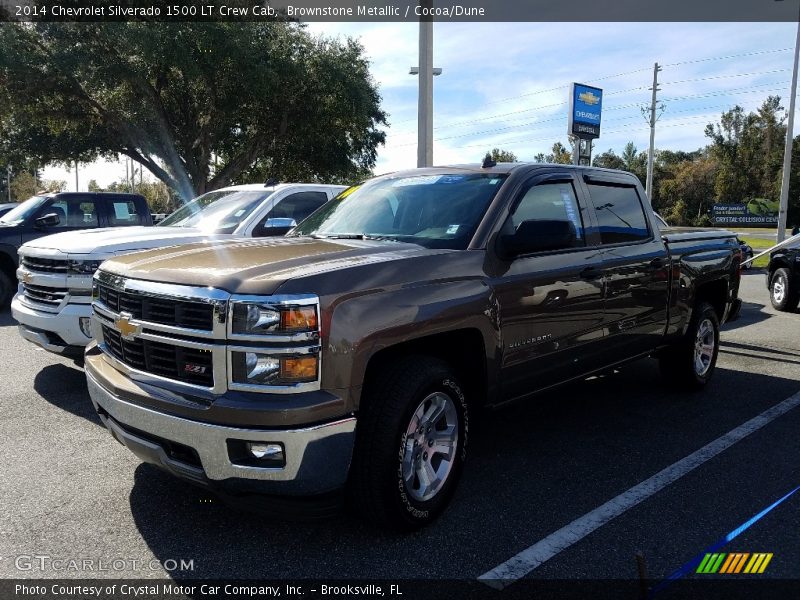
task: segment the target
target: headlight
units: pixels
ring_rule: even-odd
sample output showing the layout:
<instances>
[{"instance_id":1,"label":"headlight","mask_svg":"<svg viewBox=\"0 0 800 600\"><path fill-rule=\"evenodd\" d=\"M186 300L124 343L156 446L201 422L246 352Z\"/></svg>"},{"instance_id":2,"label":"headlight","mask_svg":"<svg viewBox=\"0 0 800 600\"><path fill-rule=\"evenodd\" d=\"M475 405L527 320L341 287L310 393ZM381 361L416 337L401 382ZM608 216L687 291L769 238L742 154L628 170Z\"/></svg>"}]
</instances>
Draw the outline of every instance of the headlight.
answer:
<instances>
[{"instance_id":1,"label":"headlight","mask_svg":"<svg viewBox=\"0 0 800 600\"><path fill-rule=\"evenodd\" d=\"M68 264L68 275L93 275L103 261L95 260L81 261L83 260L70 260Z\"/></svg>"},{"instance_id":2,"label":"headlight","mask_svg":"<svg viewBox=\"0 0 800 600\"><path fill-rule=\"evenodd\" d=\"M232 333L240 335L251 335L283 333L295 333L315 331L318 329L318 318L316 305L286 306L278 304L237 302L233 305Z\"/></svg>"},{"instance_id":3,"label":"headlight","mask_svg":"<svg viewBox=\"0 0 800 600\"><path fill-rule=\"evenodd\" d=\"M267 385L271 386L313 382L317 380L319 361L317 355L272 355L256 352L232 352L233 383L253 385Z\"/></svg>"}]
</instances>

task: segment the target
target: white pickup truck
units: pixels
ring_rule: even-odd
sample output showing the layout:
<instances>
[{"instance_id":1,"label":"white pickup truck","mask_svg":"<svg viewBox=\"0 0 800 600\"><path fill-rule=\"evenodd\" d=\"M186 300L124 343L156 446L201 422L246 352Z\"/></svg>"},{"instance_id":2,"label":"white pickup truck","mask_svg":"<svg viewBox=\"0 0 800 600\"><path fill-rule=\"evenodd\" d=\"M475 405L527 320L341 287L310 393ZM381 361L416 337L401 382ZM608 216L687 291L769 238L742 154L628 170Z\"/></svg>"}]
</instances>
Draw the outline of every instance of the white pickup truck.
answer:
<instances>
[{"instance_id":1,"label":"white pickup truck","mask_svg":"<svg viewBox=\"0 0 800 600\"><path fill-rule=\"evenodd\" d=\"M92 337L90 325L93 275L101 263L108 258L141 250L234 237L258 237L282 235L344 189L346 186L311 184L282 184L272 185L254 184L227 187L200 196L176 211L155 227L108 228L67 232L41 238L23 245L19 248L18 291L12 302L12 315L19 324L19 333L26 339L52 352L79 358Z\"/></svg>"}]
</instances>

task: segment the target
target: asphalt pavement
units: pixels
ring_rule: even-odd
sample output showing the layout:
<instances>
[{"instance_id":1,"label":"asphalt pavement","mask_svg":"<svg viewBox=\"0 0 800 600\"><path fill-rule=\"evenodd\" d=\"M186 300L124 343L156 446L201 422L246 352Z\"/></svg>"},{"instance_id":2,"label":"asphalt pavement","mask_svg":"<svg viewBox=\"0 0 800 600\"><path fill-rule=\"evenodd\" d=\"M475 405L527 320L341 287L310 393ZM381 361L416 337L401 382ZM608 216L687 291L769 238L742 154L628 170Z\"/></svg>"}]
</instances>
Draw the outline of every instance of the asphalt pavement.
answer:
<instances>
[{"instance_id":1,"label":"asphalt pavement","mask_svg":"<svg viewBox=\"0 0 800 600\"><path fill-rule=\"evenodd\" d=\"M381 533L349 514L324 522L286 522L230 509L202 491L142 463L109 436L91 409L82 369L70 360L53 356L20 339L9 313L0 314L0 375L3 409L0 413L0 490L0 578L248 578L407 579L423 577L473 581L566 527L571 533L548 559L532 568L525 561L516 572L522 579L636 579L638 552L649 578L659 581L800 485L800 407L788 409L660 489L641 498L613 518L586 532L568 528L628 491L800 392L800 313L777 313L770 305L762 271L744 274L741 295L745 303L740 321L725 326L715 381L703 393L681 394L661 385L655 360L640 361L612 374L565 387L525 403L474 418L469 460L460 487L448 511L431 527L409 535ZM775 554L762 577L800 579L800 544L795 527L800 518L800 492L785 499L719 551ZM58 570L52 560L76 558L95 561L93 569ZM191 560L191 569L171 568ZM51 557L37 563L33 556Z\"/></svg>"}]
</instances>

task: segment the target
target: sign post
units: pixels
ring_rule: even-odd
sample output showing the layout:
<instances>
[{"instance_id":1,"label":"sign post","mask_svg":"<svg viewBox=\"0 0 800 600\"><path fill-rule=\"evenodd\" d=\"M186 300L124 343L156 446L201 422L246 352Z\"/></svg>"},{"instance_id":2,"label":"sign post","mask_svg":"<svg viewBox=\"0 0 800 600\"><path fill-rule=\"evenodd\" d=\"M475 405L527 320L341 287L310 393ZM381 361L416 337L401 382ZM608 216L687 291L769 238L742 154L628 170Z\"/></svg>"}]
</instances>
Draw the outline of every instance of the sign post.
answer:
<instances>
[{"instance_id":1,"label":"sign post","mask_svg":"<svg viewBox=\"0 0 800 600\"><path fill-rule=\"evenodd\" d=\"M602 89L578 83L571 83L570 95L568 133L575 141L573 151L573 161L575 165L583 164L587 165L591 163L592 140L598 138L600 133L602 106Z\"/></svg>"}]
</instances>

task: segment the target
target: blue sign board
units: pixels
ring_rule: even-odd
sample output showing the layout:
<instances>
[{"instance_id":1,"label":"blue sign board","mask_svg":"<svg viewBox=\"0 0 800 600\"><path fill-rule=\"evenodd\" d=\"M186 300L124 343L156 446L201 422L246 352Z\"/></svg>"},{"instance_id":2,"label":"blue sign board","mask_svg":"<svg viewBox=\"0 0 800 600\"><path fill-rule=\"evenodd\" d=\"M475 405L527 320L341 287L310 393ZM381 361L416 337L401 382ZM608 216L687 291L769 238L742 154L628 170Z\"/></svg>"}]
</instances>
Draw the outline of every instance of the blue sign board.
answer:
<instances>
[{"instance_id":1,"label":"blue sign board","mask_svg":"<svg viewBox=\"0 0 800 600\"><path fill-rule=\"evenodd\" d=\"M590 139L599 137L600 132L602 105L602 89L589 86L583 84L573 83L571 87L569 121L568 132L580 138Z\"/></svg>"}]
</instances>

